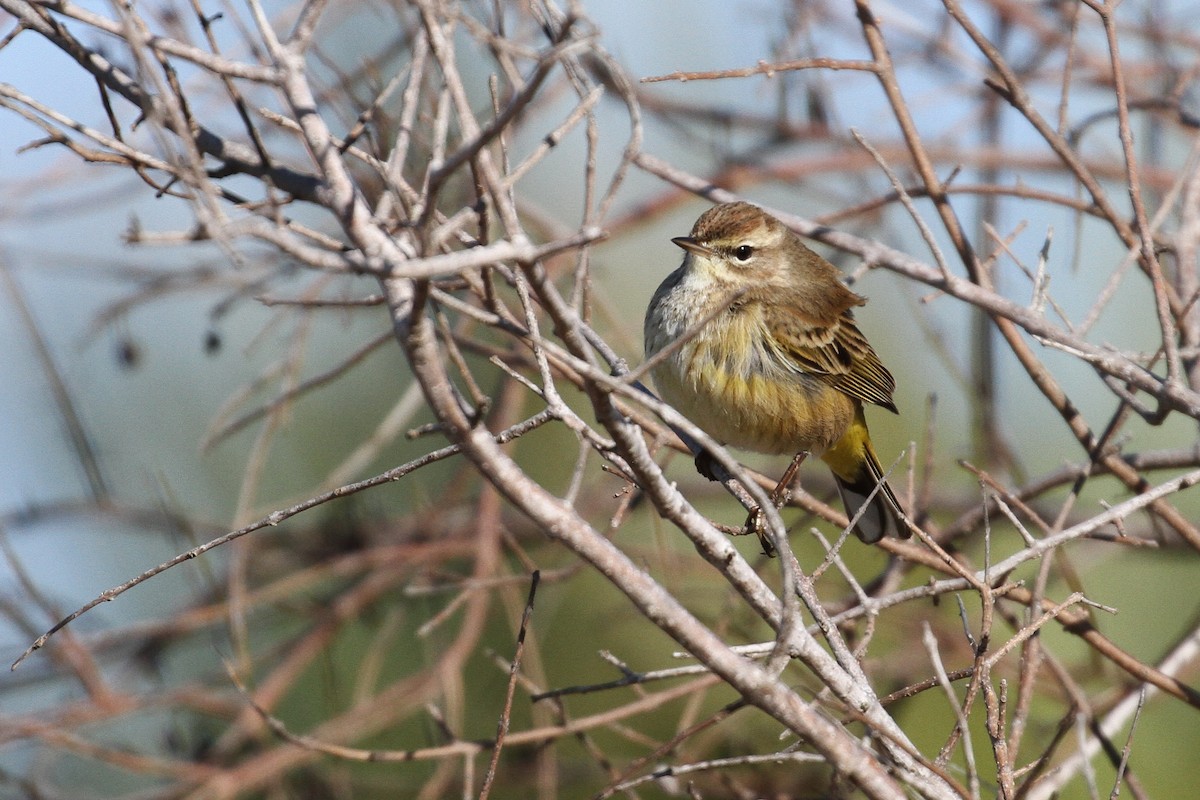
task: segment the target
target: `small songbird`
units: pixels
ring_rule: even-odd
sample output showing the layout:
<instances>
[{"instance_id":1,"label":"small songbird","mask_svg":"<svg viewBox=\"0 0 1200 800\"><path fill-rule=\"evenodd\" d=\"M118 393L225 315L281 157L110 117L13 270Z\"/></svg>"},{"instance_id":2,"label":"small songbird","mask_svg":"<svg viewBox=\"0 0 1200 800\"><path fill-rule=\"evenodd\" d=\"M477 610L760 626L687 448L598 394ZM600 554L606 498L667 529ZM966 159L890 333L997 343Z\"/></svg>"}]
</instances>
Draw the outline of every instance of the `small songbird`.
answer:
<instances>
[{"instance_id":1,"label":"small songbird","mask_svg":"<svg viewBox=\"0 0 1200 800\"><path fill-rule=\"evenodd\" d=\"M767 454L807 453L821 458L830 468L850 518L866 506L854 529L860 540L871 544L886 536L909 537L909 530L899 516L901 506L885 479L868 432L862 405L870 402L897 413L892 398L895 382L856 325L851 310L866 300L845 286L836 267L807 247L791 229L753 204L738 202L714 206L698 218L689 236L671 240L685 251L684 262L661 283L648 306L644 324L644 343L647 360L666 348L676 348L650 369L660 396L720 443ZM696 464L704 471L701 453Z\"/></svg>"}]
</instances>

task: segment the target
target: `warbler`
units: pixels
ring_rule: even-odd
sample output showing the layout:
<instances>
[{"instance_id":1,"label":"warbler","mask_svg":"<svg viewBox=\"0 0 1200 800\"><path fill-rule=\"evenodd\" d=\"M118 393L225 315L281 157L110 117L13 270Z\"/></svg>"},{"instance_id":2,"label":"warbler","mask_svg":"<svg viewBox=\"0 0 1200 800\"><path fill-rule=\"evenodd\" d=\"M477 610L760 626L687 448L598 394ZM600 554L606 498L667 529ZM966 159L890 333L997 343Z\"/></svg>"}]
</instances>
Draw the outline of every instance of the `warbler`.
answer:
<instances>
[{"instance_id":1,"label":"warbler","mask_svg":"<svg viewBox=\"0 0 1200 800\"><path fill-rule=\"evenodd\" d=\"M807 453L821 458L830 468L849 517L860 516L853 530L863 542L874 543L886 536L908 537L910 532L899 517L901 506L886 480L871 441L863 411L866 402L897 412L892 397L896 383L855 323L852 309L867 302L841 282L838 269L805 245L796 233L754 204L738 202L714 206L699 217L689 236L671 239L686 252L682 264L660 284L647 309L643 328L646 359L674 347L649 370L661 397L716 440L738 448L770 454ZM701 454L696 466L710 477Z\"/></svg>"}]
</instances>

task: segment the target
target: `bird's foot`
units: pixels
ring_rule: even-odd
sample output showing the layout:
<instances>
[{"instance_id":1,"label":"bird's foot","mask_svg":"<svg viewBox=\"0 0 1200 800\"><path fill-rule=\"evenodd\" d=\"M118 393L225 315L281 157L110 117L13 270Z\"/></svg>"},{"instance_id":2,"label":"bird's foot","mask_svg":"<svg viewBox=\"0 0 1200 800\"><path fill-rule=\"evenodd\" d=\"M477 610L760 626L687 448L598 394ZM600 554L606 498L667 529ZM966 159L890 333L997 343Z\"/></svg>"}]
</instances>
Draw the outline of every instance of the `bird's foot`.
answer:
<instances>
[{"instance_id":1,"label":"bird's foot","mask_svg":"<svg viewBox=\"0 0 1200 800\"><path fill-rule=\"evenodd\" d=\"M771 558L776 557L776 548L768 536L765 515L761 508L757 508L749 513L741 534L746 535L755 534L758 538L764 555Z\"/></svg>"},{"instance_id":2,"label":"bird's foot","mask_svg":"<svg viewBox=\"0 0 1200 800\"><path fill-rule=\"evenodd\" d=\"M791 495L790 486L794 480L799 467L808 456L807 451L801 451L795 455L785 472L768 497L776 509L782 508L789 500ZM743 530L744 534L757 534L765 555L773 558L776 554L776 549L767 532L765 515L760 507L750 512Z\"/></svg>"},{"instance_id":3,"label":"bird's foot","mask_svg":"<svg viewBox=\"0 0 1200 800\"><path fill-rule=\"evenodd\" d=\"M706 450L702 450L694 457L694 463L697 470L702 476L711 481L715 481L719 480L715 472L716 463L711 454Z\"/></svg>"}]
</instances>

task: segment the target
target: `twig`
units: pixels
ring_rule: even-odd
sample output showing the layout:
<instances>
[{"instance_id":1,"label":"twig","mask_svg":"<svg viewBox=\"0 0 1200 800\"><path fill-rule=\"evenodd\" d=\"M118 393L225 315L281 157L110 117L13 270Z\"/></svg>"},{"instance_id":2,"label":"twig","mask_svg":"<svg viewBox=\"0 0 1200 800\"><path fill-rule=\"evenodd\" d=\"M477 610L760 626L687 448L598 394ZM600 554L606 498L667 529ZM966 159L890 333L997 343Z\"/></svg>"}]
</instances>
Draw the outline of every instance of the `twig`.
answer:
<instances>
[{"instance_id":1,"label":"twig","mask_svg":"<svg viewBox=\"0 0 1200 800\"><path fill-rule=\"evenodd\" d=\"M501 751L509 730L512 705L523 653L526 633L531 618L535 596L541 573L535 570L530 577L530 588L524 612L522 616L513 659L510 668L510 675L506 691L504 707L497 725L497 733L489 764L479 796L480 800L487 800L495 777Z\"/></svg>"},{"instance_id":2,"label":"twig","mask_svg":"<svg viewBox=\"0 0 1200 800\"><path fill-rule=\"evenodd\" d=\"M756 66L747 68L700 72L677 72L659 76L641 78L641 83L651 83L669 81L692 81L750 77L756 75L763 75L769 78L780 72L814 69L845 70L876 72L879 67L874 62L826 58L809 58L790 61L771 63L760 61Z\"/></svg>"},{"instance_id":3,"label":"twig","mask_svg":"<svg viewBox=\"0 0 1200 800\"><path fill-rule=\"evenodd\" d=\"M72 612L39 637L9 667L15 670L28 656L45 645L50 637L87 612L100 605L113 600L130 589L169 569L252 532L275 526L296 515L338 498L349 496L373 487L396 481L419 468L459 453L461 447L450 445L366 480L345 485L308 499L291 507L278 510L239 529L182 553L124 583L103 592L91 601ZM496 440L502 443L514 439L550 420L550 415L544 412L496 434Z\"/></svg>"}]
</instances>

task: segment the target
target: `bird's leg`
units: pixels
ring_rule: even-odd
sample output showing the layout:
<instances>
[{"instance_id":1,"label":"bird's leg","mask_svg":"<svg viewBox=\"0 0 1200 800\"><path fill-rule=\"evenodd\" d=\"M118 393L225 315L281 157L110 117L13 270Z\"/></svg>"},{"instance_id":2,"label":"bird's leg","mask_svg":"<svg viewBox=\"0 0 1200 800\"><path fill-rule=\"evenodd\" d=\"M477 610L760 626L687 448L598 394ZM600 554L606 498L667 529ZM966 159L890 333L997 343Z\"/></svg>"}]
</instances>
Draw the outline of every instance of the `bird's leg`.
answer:
<instances>
[{"instance_id":1,"label":"bird's leg","mask_svg":"<svg viewBox=\"0 0 1200 800\"><path fill-rule=\"evenodd\" d=\"M789 499L790 489L800 466L808 456L808 451L800 451L795 455L769 497L778 509Z\"/></svg>"},{"instance_id":2,"label":"bird's leg","mask_svg":"<svg viewBox=\"0 0 1200 800\"><path fill-rule=\"evenodd\" d=\"M787 501L789 497L789 490L800 466L808 456L807 451L801 451L796 454L768 498L776 508L781 508ZM758 537L763 548L764 554L773 558L776 550L765 533L765 522L763 512L761 508L751 512L747 519L745 533L755 533Z\"/></svg>"}]
</instances>

